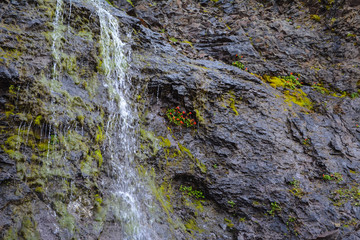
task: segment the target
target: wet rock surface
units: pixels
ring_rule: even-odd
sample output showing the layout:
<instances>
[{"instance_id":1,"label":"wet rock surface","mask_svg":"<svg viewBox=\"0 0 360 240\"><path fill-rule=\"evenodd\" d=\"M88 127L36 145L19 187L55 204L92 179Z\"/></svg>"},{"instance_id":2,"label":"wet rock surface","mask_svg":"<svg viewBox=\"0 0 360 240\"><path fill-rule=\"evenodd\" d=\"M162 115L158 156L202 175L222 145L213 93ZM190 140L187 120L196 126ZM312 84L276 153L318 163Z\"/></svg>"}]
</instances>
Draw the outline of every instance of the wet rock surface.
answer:
<instances>
[{"instance_id":1,"label":"wet rock surface","mask_svg":"<svg viewBox=\"0 0 360 240\"><path fill-rule=\"evenodd\" d=\"M119 18L123 40L131 50L131 61L128 73L138 93L133 99L139 114L137 168L157 201L148 216L162 239L359 239L360 199L359 179L360 163L360 99L358 95L360 75L359 36L359 4L355 1L221 1L155 1L113 1L112 13ZM65 1L62 29L60 78L54 83L53 60L51 48L55 1L5 1L0 4L0 84L1 88L0 219L1 239L119 239L123 232L111 198L112 165L106 161L111 157L102 141L109 112L99 47L99 22L91 6L81 1ZM188 128L170 123L165 111L178 106L182 111L191 112L197 126ZM284 82L274 82L271 77L291 75L298 77L303 84L291 88ZM231 64L238 60L245 65L243 70Z\"/></svg>"}]
</instances>

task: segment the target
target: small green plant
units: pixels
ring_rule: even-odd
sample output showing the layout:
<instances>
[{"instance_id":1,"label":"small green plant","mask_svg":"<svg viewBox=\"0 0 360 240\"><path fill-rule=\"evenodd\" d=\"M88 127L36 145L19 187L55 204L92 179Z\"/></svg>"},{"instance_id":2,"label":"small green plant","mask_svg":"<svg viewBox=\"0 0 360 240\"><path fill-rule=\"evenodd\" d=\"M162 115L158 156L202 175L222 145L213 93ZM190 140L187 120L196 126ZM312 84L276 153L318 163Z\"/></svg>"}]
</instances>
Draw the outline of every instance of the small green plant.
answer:
<instances>
[{"instance_id":1,"label":"small green plant","mask_svg":"<svg viewBox=\"0 0 360 240\"><path fill-rule=\"evenodd\" d=\"M315 82L312 84L312 88L313 88L317 91L323 94L327 93L326 92L326 89L319 84L320 83Z\"/></svg>"},{"instance_id":2,"label":"small green plant","mask_svg":"<svg viewBox=\"0 0 360 240\"><path fill-rule=\"evenodd\" d=\"M191 119L192 114L191 112L187 113L184 111L180 111L180 107L176 107L175 109L173 108L167 110L166 115L168 118L168 120L176 125L181 126L191 127L196 125L196 121L192 118Z\"/></svg>"},{"instance_id":3,"label":"small green plant","mask_svg":"<svg viewBox=\"0 0 360 240\"><path fill-rule=\"evenodd\" d=\"M231 207L234 207L235 205L235 203L231 200L229 200L228 203Z\"/></svg>"},{"instance_id":4,"label":"small green plant","mask_svg":"<svg viewBox=\"0 0 360 240\"><path fill-rule=\"evenodd\" d=\"M329 181L333 179L331 177L330 175L323 174L323 180Z\"/></svg>"},{"instance_id":5,"label":"small green plant","mask_svg":"<svg viewBox=\"0 0 360 240\"><path fill-rule=\"evenodd\" d=\"M131 0L125 0L133 7L135 7Z\"/></svg>"},{"instance_id":6,"label":"small green plant","mask_svg":"<svg viewBox=\"0 0 360 240\"><path fill-rule=\"evenodd\" d=\"M183 192L185 192L188 196L192 197L193 196L197 198L198 199L202 199L200 198L204 199L205 197L202 192L202 191L197 190L193 190L191 186L188 187L186 186L181 185L180 187L180 191Z\"/></svg>"},{"instance_id":7,"label":"small green plant","mask_svg":"<svg viewBox=\"0 0 360 240\"><path fill-rule=\"evenodd\" d=\"M359 124L356 124L356 127L359 128L360 126Z\"/></svg>"},{"instance_id":8,"label":"small green plant","mask_svg":"<svg viewBox=\"0 0 360 240\"><path fill-rule=\"evenodd\" d=\"M267 212L272 216L273 216L277 213L275 212L280 212L282 210L280 206L279 206L277 202L272 202L271 205L271 210Z\"/></svg>"},{"instance_id":9,"label":"small green plant","mask_svg":"<svg viewBox=\"0 0 360 240\"><path fill-rule=\"evenodd\" d=\"M291 74L287 76L278 76L278 78L283 79L285 81L284 86L284 88L288 88L293 90L297 88L297 87L301 87L303 85L299 82L299 78L294 76L293 73L289 73Z\"/></svg>"},{"instance_id":10,"label":"small green plant","mask_svg":"<svg viewBox=\"0 0 360 240\"><path fill-rule=\"evenodd\" d=\"M353 92L355 93L352 93L350 94L350 98L354 99L355 98L359 97L359 93Z\"/></svg>"},{"instance_id":11,"label":"small green plant","mask_svg":"<svg viewBox=\"0 0 360 240\"><path fill-rule=\"evenodd\" d=\"M356 37L356 35L354 34L349 33L348 32L347 37Z\"/></svg>"},{"instance_id":12,"label":"small green plant","mask_svg":"<svg viewBox=\"0 0 360 240\"><path fill-rule=\"evenodd\" d=\"M296 180L293 177L293 181L291 181L288 183L294 187L288 191L293 194L295 196L299 198L301 198L305 194L303 190L300 187L300 181Z\"/></svg>"},{"instance_id":13,"label":"small green plant","mask_svg":"<svg viewBox=\"0 0 360 240\"><path fill-rule=\"evenodd\" d=\"M338 182L338 183L342 181L343 181L343 176L339 173L332 173L334 174L326 175L328 174L323 174L323 179L326 181L333 181L333 180Z\"/></svg>"},{"instance_id":14,"label":"small green plant","mask_svg":"<svg viewBox=\"0 0 360 240\"><path fill-rule=\"evenodd\" d=\"M290 181L289 184L293 186L299 186L300 182L297 180L293 178L293 181Z\"/></svg>"},{"instance_id":15,"label":"small green plant","mask_svg":"<svg viewBox=\"0 0 360 240\"><path fill-rule=\"evenodd\" d=\"M298 233L296 229L297 227L297 219L295 217L289 216L287 221L286 224L287 228L289 232L294 232L292 233L296 236L298 236Z\"/></svg>"},{"instance_id":16,"label":"small green plant","mask_svg":"<svg viewBox=\"0 0 360 240\"><path fill-rule=\"evenodd\" d=\"M9 93L12 95L16 95L16 92L13 90L15 90L15 86L14 85L10 85L9 89Z\"/></svg>"},{"instance_id":17,"label":"small green plant","mask_svg":"<svg viewBox=\"0 0 360 240\"><path fill-rule=\"evenodd\" d=\"M215 169L218 167L217 164L214 164L213 167Z\"/></svg>"},{"instance_id":18,"label":"small green plant","mask_svg":"<svg viewBox=\"0 0 360 240\"><path fill-rule=\"evenodd\" d=\"M175 43L179 41L179 40L173 37L170 37L169 39L170 41Z\"/></svg>"},{"instance_id":19,"label":"small green plant","mask_svg":"<svg viewBox=\"0 0 360 240\"><path fill-rule=\"evenodd\" d=\"M247 72L247 69L243 63L240 61L238 60L234 62L233 61L232 65L241 69L242 70L246 70ZM243 56L239 57L238 56L238 55L235 56L239 58L239 59L243 58Z\"/></svg>"},{"instance_id":20,"label":"small green plant","mask_svg":"<svg viewBox=\"0 0 360 240\"><path fill-rule=\"evenodd\" d=\"M288 220L286 224L289 225L289 223L295 222L296 220L296 218L294 217L289 216Z\"/></svg>"},{"instance_id":21,"label":"small green plant","mask_svg":"<svg viewBox=\"0 0 360 240\"><path fill-rule=\"evenodd\" d=\"M311 143L309 138L305 138L303 141L303 145L310 145L310 143Z\"/></svg>"},{"instance_id":22,"label":"small green plant","mask_svg":"<svg viewBox=\"0 0 360 240\"><path fill-rule=\"evenodd\" d=\"M59 139L58 139L57 135L51 135L50 138L50 144L53 145L58 144L59 143Z\"/></svg>"},{"instance_id":23,"label":"small green plant","mask_svg":"<svg viewBox=\"0 0 360 240\"><path fill-rule=\"evenodd\" d=\"M234 227L234 225L230 219L224 218L224 221L228 224L226 225L230 228Z\"/></svg>"}]
</instances>

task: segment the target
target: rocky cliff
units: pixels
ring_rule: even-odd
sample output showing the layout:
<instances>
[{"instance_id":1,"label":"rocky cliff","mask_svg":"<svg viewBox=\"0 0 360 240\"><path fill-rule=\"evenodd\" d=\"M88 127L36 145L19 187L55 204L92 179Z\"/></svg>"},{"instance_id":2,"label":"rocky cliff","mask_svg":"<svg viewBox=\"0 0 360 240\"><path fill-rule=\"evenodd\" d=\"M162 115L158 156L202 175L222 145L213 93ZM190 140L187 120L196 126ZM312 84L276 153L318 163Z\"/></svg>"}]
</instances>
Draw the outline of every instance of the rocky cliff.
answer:
<instances>
[{"instance_id":1,"label":"rocky cliff","mask_svg":"<svg viewBox=\"0 0 360 240\"><path fill-rule=\"evenodd\" d=\"M123 123L110 103L117 101L109 82L105 48L114 49L115 34L105 43L102 19L95 1L67 0L5 0L0 3L0 89L1 93L0 182L0 239L348 239L359 239L360 199L359 177L360 171L360 35L360 4L357 0L259 1L252 0L184 1L109 1L103 3L104 8L119 21L119 35L124 44L125 65L130 114L135 137L133 163L127 165L123 144L126 138L115 138ZM114 193L123 182L138 186L133 192L145 223L139 227L151 233L142 235L133 222L123 219L126 209ZM118 170L118 164L134 170L136 177ZM188 123L188 127L171 117L170 112Z\"/></svg>"}]
</instances>

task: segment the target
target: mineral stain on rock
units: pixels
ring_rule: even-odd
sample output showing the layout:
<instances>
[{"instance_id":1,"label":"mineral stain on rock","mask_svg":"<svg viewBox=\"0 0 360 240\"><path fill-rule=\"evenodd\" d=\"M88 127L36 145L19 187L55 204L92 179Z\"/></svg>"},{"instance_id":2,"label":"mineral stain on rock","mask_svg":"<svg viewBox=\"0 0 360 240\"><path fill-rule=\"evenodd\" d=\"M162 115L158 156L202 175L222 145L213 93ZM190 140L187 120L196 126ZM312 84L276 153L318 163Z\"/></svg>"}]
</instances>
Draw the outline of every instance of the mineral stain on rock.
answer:
<instances>
[{"instance_id":1,"label":"mineral stain on rock","mask_svg":"<svg viewBox=\"0 0 360 240\"><path fill-rule=\"evenodd\" d=\"M66 0L62 1L50 0L3 0L0 6L0 239L345 239L359 239L360 201L360 97L360 31L359 2L354 0L336 1L325 0L291 1L206 1L134 1ZM93 6L102 6L117 22L119 36L124 44L124 62L118 68L114 67L119 59L108 60L104 48L104 34L98 8ZM192 112L196 126L187 128L169 121L166 112L179 106L184 112ZM130 119L134 138L131 161L115 130L125 125L124 119ZM114 112L111 102L121 109L121 99L114 89L126 86L132 94L125 100L132 118ZM113 69L119 69L115 76L126 76L125 86L110 85L108 78ZM131 206L125 203L134 200L143 220L137 221L135 215L125 215ZM116 184L137 185L127 194L116 194ZM129 168L123 175L131 177L122 183L116 163ZM108 38L114 40L110 32Z\"/></svg>"}]
</instances>

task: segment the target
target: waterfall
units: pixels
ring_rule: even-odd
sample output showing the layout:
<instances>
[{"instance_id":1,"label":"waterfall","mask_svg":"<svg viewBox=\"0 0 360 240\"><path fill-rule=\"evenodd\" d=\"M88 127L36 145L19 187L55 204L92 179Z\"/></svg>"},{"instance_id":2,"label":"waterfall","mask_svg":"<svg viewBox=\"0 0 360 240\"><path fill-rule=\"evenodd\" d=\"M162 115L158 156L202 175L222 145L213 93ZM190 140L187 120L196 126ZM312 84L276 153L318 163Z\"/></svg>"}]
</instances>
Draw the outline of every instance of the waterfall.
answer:
<instances>
[{"instance_id":1,"label":"waterfall","mask_svg":"<svg viewBox=\"0 0 360 240\"><path fill-rule=\"evenodd\" d=\"M121 237L124 239L158 239L146 215L146 211L141 208L146 207L147 202L150 197L137 174L134 163L134 157L136 150L136 134L137 114L135 106L131 99L134 94L132 86L126 73L130 53L125 54L125 45L120 38L119 25L118 21L109 11L105 9L106 5L100 0L92 0L91 2L94 6L99 17L101 34L100 39L100 55L102 62L101 66L106 79L104 84L108 91L109 99L107 103L110 114L106 125L106 150L110 156L115 178L112 186L114 199L113 210L119 218L124 236Z\"/></svg>"},{"instance_id":2,"label":"waterfall","mask_svg":"<svg viewBox=\"0 0 360 240\"><path fill-rule=\"evenodd\" d=\"M130 80L126 71L129 67L130 57L130 53L125 44L121 41L118 20L110 13L108 4L102 0L82 0L93 7L99 19L100 25L100 51L101 71L105 77L103 82L108 94L108 99L106 108L108 113L106 122L104 128L106 137L104 142L103 151L107 151L109 158L105 161L109 161L112 168L112 182L109 187L112 192L112 196L110 200L110 210L120 223L122 236L114 236L114 239L135 240L160 239L152 227L152 220L148 216L149 208L152 204L152 197L140 178L134 162L134 157L137 150L137 141L136 137L137 119L138 115L132 99L135 93ZM51 49L54 60L52 77L49 83L50 88L58 84L61 73L61 39L65 31L63 24L64 5L63 0L57 0L55 15L53 22L54 30L52 34L52 42ZM48 128L44 130L48 138L48 149L50 144L52 126L50 123ZM50 107L51 112L56 113L56 104L52 101ZM50 151L48 150L47 159L48 161ZM50 121L54 119L51 115ZM69 131L70 125L67 128Z\"/></svg>"}]
</instances>

